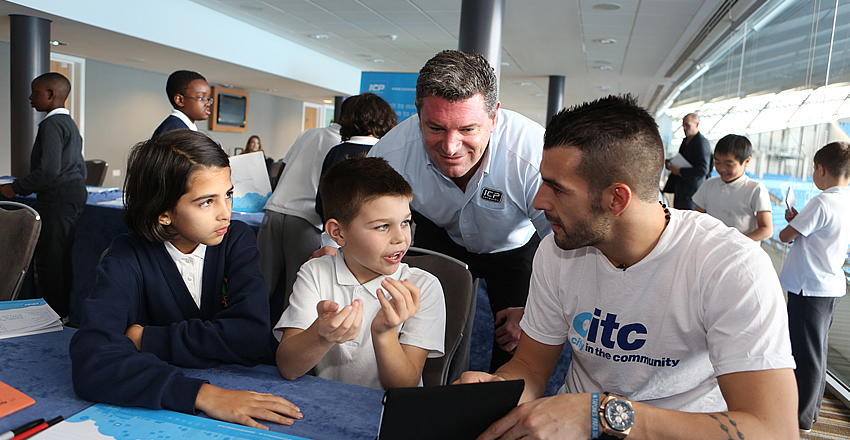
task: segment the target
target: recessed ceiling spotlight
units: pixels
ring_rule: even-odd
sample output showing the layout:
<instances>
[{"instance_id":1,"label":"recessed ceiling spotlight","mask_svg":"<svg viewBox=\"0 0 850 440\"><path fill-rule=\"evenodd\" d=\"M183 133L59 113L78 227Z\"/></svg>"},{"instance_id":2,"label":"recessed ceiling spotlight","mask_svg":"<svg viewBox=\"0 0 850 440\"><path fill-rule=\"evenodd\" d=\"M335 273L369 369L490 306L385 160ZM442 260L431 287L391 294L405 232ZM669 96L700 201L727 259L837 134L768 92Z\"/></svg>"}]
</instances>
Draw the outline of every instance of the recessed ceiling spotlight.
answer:
<instances>
[{"instance_id":1,"label":"recessed ceiling spotlight","mask_svg":"<svg viewBox=\"0 0 850 440\"><path fill-rule=\"evenodd\" d=\"M508 62L503 62L505 61L501 62L501 66L510 66L510 63Z\"/></svg>"},{"instance_id":2,"label":"recessed ceiling spotlight","mask_svg":"<svg viewBox=\"0 0 850 440\"><path fill-rule=\"evenodd\" d=\"M603 60L598 60L594 61L595 64L604 65L608 65L613 64L609 61Z\"/></svg>"},{"instance_id":3,"label":"recessed ceiling spotlight","mask_svg":"<svg viewBox=\"0 0 850 440\"><path fill-rule=\"evenodd\" d=\"M137 58L126 58L127 61L135 62L140 63L145 63L146 61L145 59Z\"/></svg>"},{"instance_id":4,"label":"recessed ceiling spotlight","mask_svg":"<svg viewBox=\"0 0 850 440\"><path fill-rule=\"evenodd\" d=\"M602 66L597 66L596 68L601 71L607 71L612 70L612 67L608 65L600 65Z\"/></svg>"},{"instance_id":5,"label":"recessed ceiling spotlight","mask_svg":"<svg viewBox=\"0 0 850 440\"><path fill-rule=\"evenodd\" d=\"M324 39L328 39L329 38L328 35L324 34L314 34L309 36L312 38L318 40Z\"/></svg>"},{"instance_id":6,"label":"recessed ceiling spotlight","mask_svg":"<svg viewBox=\"0 0 850 440\"><path fill-rule=\"evenodd\" d=\"M618 42L614 39L596 39L593 41L600 44L604 44L606 45L611 44L615 44Z\"/></svg>"},{"instance_id":7,"label":"recessed ceiling spotlight","mask_svg":"<svg viewBox=\"0 0 850 440\"><path fill-rule=\"evenodd\" d=\"M250 11L261 11L264 9L261 7L256 5L250 4L243 4L239 6L242 9Z\"/></svg>"},{"instance_id":8,"label":"recessed ceiling spotlight","mask_svg":"<svg viewBox=\"0 0 850 440\"><path fill-rule=\"evenodd\" d=\"M529 86L532 84L529 82L522 82L518 84L520 85L518 86L525 87Z\"/></svg>"},{"instance_id":9,"label":"recessed ceiling spotlight","mask_svg":"<svg viewBox=\"0 0 850 440\"><path fill-rule=\"evenodd\" d=\"M67 46L67 43L56 40L51 40L49 43L50 45L55 46Z\"/></svg>"},{"instance_id":10,"label":"recessed ceiling spotlight","mask_svg":"<svg viewBox=\"0 0 850 440\"><path fill-rule=\"evenodd\" d=\"M390 35L387 37L392 41L396 41L398 38L398 36L394 34Z\"/></svg>"},{"instance_id":11,"label":"recessed ceiling spotlight","mask_svg":"<svg viewBox=\"0 0 850 440\"><path fill-rule=\"evenodd\" d=\"M266 90L271 93L277 92L277 89L273 88L270 88Z\"/></svg>"},{"instance_id":12,"label":"recessed ceiling spotlight","mask_svg":"<svg viewBox=\"0 0 850 440\"><path fill-rule=\"evenodd\" d=\"M328 104L332 104L334 100L326 99L322 101L324 102L322 103Z\"/></svg>"},{"instance_id":13,"label":"recessed ceiling spotlight","mask_svg":"<svg viewBox=\"0 0 850 440\"><path fill-rule=\"evenodd\" d=\"M546 96L542 93L536 93L534 96L539 98L540 97Z\"/></svg>"},{"instance_id":14,"label":"recessed ceiling spotlight","mask_svg":"<svg viewBox=\"0 0 850 440\"><path fill-rule=\"evenodd\" d=\"M599 86L600 90L607 91L611 91L613 87L605 85L607 86Z\"/></svg>"},{"instance_id":15,"label":"recessed ceiling spotlight","mask_svg":"<svg viewBox=\"0 0 850 440\"><path fill-rule=\"evenodd\" d=\"M593 8L594 9L606 11L612 11L621 9L621 5L613 3L599 3L601 4L594 5Z\"/></svg>"},{"instance_id":16,"label":"recessed ceiling spotlight","mask_svg":"<svg viewBox=\"0 0 850 440\"><path fill-rule=\"evenodd\" d=\"M377 58L372 60L373 63L383 63L386 61L383 59Z\"/></svg>"}]
</instances>

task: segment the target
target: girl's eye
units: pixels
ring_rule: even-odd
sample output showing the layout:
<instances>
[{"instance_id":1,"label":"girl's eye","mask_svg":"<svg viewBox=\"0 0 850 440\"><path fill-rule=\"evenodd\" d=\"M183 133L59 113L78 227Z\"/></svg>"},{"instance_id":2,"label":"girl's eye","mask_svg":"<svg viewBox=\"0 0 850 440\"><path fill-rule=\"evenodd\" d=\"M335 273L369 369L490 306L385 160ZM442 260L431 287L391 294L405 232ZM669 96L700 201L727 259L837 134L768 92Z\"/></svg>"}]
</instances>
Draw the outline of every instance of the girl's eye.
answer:
<instances>
[{"instance_id":1,"label":"girl's eye","mask_svg":"<svg viewBox=\"0 0 850 440\"><path fill-rule=\"evenodd\" d=\"M380 231L384 231L388 229L389 225L387 224L383 224L376 227L376 229Z\"/></svg>"},{"instance_id":2,"label":"girl's eye","mask_svg":"<svg viewBox=\"0 0 850 440\"><path fill-rule=\"evenodd\" d=\"M405 227L409 226L410 222L409 218L408 220L404 220L401 224L404 228Z\"/></svg>"},{"instance_id":3,"label":"girl's eye","mask_svg":"<svg viewBox=\"0 0 850 440\"><path fill-rule=\"evenodd\" d=\"M234 191L232 190L231 190L226 193L226 199L232 199Z\"/></svg>"},{"instance_id":4,"label":"girl's eye","mask_svg":"<svg viewBox=\"0 0 850 440\"><path fill-rule=\"evenodd\" d=\"M213 201L212 197L211 199L207 199L200 203L201 208L202 207L206 207L211 205Z\"/></svg>"}]
</instances>

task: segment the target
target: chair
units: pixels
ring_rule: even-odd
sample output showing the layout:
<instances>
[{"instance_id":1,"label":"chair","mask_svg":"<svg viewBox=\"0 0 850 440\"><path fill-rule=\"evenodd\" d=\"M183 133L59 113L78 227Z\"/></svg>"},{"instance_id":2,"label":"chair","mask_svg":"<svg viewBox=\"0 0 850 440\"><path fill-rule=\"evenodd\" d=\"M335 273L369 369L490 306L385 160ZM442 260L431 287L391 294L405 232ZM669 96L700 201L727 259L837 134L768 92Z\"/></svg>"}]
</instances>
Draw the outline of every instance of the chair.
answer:
<instances>
[{"instance_id":1,"label":"chair","mask_svg":"<svg viewBox=\"0 0 850 440\"><path fill-rule=\"evenodd\" d=\"M440 358L428 358L424 365L422 378L424 387L448 384L459 378L461 373L468 369L468 346L474 315L476 293L475 284L467 265L459 260L437 252L419 248L412 247L402 261L410 266L419 268L433 274L439 279L444 292L446 309L445 355ZM466 355L462 356L463 348L462 340L466 341Z\"/></svg>"},{"instance_id":2,"label":"chair","mask_svg":"<svg viewBox=\"0 0 850 440\"><path fill-rule=\"evenodd\" d=\"M280 176L285 166L282 158L269 166L268 171L272 190L274 190L280 178Z\"/></svg>"},{"instance_id":3,"label":"chair","mask_svg":"<svg viewBox=\"0 0 850 440\"><path fill-rule=\"evenodd\" d=\"M85 161L87 172L87 177L85 183L88 186L102 186L105 179L108 167L108 163L102 160L89 160Z\"/></svg>"},{"instance_id":4,"label":"chair","mask_svg":"<svg viewBox=\"0 0 850 440\"><path fill-rule=\"evenodd\" d=\"M4 225L0 229L0 249L4 249L0 254L0 301L12 300L16 299L21 287L35 249L42 225L40 216L36 210L24 204L10 201L0 201L0 224Z\"/></svg>"}]
</instances>

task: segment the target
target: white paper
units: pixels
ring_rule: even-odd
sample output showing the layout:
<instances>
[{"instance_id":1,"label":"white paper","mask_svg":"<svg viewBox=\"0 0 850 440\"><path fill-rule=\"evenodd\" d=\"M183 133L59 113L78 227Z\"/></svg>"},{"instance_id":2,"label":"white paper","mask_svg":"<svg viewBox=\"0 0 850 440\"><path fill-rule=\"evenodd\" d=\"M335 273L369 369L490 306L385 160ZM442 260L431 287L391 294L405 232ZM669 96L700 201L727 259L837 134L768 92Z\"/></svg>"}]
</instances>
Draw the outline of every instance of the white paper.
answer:
<instances>
[{"instance_id":1,"label":"white paper","mask_svg":"<svg viewBox=\"0 0 850 440\"><path fill-rule=\"evenodd\" d=\"M0 185L9 184L10 184L14 181L12 179L0 178Z\"/></svg>"},{"instance_id":2,"label":"white paper","mask_svg":"<svg viewBox=\"0 0 850 440\"><path fill-rule=\"evenodd\" d=\"M789 187L787 192L786 195L785 200L786 206L789 211L796 206L796 199L795 194L792 187Z\"/></svg>"},{"instance_id":3,"label":"white paper","mask_svg":"<svg viewBox=\"0 0 850 440\"><path fill-rule=\"evenodd\" d=\"M57 331L63 330L59 315L42 299L38 299L10 301L0 303L0 339Z\"/></svg>"},{"instance_id":4,"label":"white paper","mask_svg":"<svg viewBox=\"0 0 850 440\"><path fill-rule=\"evenodd\" d=\"M692 168L692 166L681 154L677 154L677 155L670 159L669 160L670 164L680 168Z\"/></svg>"},{"instance_id":5,"label":"white paper","mask_svg":"<svg viewBox=\"0 0 850 440\"><path fill-rule=\"evenodd\" d=\"M271 195L271 186L265 162L263 152L257 152L230 157L231 173L231 180L234 186L233 203L232 211L243 212L261 212L267 200Z\"/></svg>"}]
</instances>

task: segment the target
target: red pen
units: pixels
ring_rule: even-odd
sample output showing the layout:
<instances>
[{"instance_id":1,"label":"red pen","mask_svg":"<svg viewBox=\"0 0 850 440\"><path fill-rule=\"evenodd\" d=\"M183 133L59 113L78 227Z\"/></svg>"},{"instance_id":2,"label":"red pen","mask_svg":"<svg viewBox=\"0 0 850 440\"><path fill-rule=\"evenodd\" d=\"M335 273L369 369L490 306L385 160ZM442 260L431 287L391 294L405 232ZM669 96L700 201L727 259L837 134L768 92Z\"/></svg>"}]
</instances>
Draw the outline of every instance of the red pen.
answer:
<instances>
[{"instance_id":1,"label":"red pen","mask_svg":"<svg viewBox=\"0 0 850 440\"><path fill-rule=\"evenodd\" d=\"M28 438L64 420L63 416L57 416L57 417L34 427L15 436L12 440L23 440Z\"/></svg>"}]
</instances>

